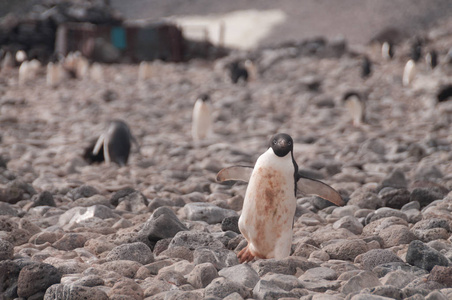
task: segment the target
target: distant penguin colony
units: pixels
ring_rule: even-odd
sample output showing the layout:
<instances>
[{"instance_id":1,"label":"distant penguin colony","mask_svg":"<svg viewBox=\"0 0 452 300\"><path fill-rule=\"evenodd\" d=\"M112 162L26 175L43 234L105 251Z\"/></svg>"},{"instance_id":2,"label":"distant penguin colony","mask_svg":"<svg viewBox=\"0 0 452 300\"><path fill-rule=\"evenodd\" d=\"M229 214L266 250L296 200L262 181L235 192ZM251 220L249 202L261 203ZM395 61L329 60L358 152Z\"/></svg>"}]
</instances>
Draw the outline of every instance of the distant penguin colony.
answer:
<instances>
[{"instance_id":1,"label":"distant penguin colony","mask_svg":"<svg viewBox=\"0 0 452 300\"><path fill-rule=\"evenodd\" d=\"M195 142L198 142L210 136L212 129L212 108L210 102L210 98L208 94L201 94L196 101L193 109L192 118L192 137Z\"/></svg>"},{"instance_id":2,"label":"distant penguin colony","mask_svg":"<svg viewBox=\"0 0 452 300\"><path fill-rule=\"evenodd\" d=\"M339 193L329 186L319 181L302 176L298 170L298 166L293 157L293 140L288 134L278 133L271 138L268 150L258 158L254 167L235 166L223 169L217 175L217 181L221 182L231 180L237 180L249 182L246 191L241 215L239 219L239 230L248 242L247 246L238 253L240 263L248 262L256 258L266 259L270 258L281 259L289 256L291 248L293 231L293 223L296 206L296 196L297 192L317 195L337 205L345 205Z\"/></svg>"},{"instance_id":3,"label":"distant penguin colony","mask_svg":"<svg viewBox=\"0 0 452 300\"><path fill-rule=\"evenodd\" d=\"M392 43L387 41L385 41L382 45L382 57L387 60L391 60L393 58L394 54L394 47Z\"/></svg>"},{"instance_id":4,"label":"distant penguin colony","mask_svg":"<svg viewBox=\"0 0 452 300\"><path fill-rule=\"evenodd\" d=\"M411 58L406 64L403 72L403 76L402 80L403 86L407 87L408 86L411 84L415 77L416 71L416 64Z\"/></svg>"},{"instance_id":5,"label":"distant penguin colony","mask_svg":"<svg viewBox=\"0 0 452 300\"><path fill-rule=\"evenodd\" d=\"M349 91L351 92L348 92L343 96L342 101L344 104L351 117L353 125L354 126L358 127L359 126L364 122L365 118L365 103L362 98L362 96L358 93L353 91Z\"/></svg>"},{"instance_id":6,"label":"distant penguin colony","mask_svg":"<svg viewBox=\"0 0 452 300\"><path fill-rule=\"evenodd\" d=\"M97 140L92 150L92 154L90 155L85 153L85 155L92 163L101 161L104 159L106 163L115 162L121 167L126 165L128 161L132 142L136 142L128 126L124 121L118 120L113 120L109 125L107 129Z\"/></svg>"}]
</instances>

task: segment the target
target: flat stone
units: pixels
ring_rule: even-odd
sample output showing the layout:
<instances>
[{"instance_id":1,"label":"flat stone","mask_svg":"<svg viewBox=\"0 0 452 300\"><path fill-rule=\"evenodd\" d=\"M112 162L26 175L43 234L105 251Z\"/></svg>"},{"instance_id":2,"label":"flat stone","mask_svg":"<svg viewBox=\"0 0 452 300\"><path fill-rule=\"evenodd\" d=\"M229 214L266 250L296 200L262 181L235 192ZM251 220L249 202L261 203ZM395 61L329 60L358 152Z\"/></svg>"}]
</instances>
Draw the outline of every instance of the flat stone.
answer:
<instances>
[{"instance_id":1,"label":"flat stone","mask_svg":"<svg viewBox=\"0 0 452 300\"><path fill-rule=\"evenodd\" d=\"M246 264L239 264L230 267L226 267L220 270L218 274L221 276L233 281L237 282L251 289L255 287L260 278L258 274L250 265Z\"/></svg>"},{"instance_id":2,"label":"flat stone","mask_svg":"<svg viewBox=\"0 0 452 300\"><path fill-rule=\"evenodd\" d=\"M365 288L378 286L381 285L381 284L378 278L374 273L367 271L363 271L349 279L341 288L341 292L345 294L349 294L354 292L358 292Z\"/></svg>"}]
</instances>

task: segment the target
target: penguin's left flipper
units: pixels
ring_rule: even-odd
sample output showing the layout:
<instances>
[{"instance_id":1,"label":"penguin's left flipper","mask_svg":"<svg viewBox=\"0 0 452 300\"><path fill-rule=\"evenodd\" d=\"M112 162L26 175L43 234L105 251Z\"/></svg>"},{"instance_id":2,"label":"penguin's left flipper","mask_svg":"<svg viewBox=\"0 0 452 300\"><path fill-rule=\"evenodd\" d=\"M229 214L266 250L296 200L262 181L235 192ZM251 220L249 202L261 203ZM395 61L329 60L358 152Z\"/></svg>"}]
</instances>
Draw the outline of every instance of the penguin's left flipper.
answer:
<instances>
[{"instance_id":1,"label":"penguin's left flipper","mask_svg":"<svg viewBox=\"0 0 452 300\"><path fill-rule=\"evenodd\" d=\"M92 153L93 155L97 155L104 144L105 134L101 134L101 135L98 139L93 149Z\"/></svg>"},{"instance_id":2,"label":"penguin's left flipper","mask_svg":"<svg viewBox=\"0 0 452 300\"><path fill-rule=\"evenodd\" d=\"M253 171L253 167L243 166L234 166L226 168L225 168L219 171L216 178L217 182L232 181L230 180L238 181L249 182L251 175Z\"/></svg>"},{"instance_id":3,"label":"penguin's left flipper","mask_svg":"<svg viewBox=\"0 0 452 300\"><path fill-rule=\"evenodd\" d=\"M310 195L316 195L322 198L339 206L343 206L345 203L339 193L334 189L330 186L320 181L303 176L298 173L297 187L297 191L303 194Z\"/></svg>"}]
</instances>

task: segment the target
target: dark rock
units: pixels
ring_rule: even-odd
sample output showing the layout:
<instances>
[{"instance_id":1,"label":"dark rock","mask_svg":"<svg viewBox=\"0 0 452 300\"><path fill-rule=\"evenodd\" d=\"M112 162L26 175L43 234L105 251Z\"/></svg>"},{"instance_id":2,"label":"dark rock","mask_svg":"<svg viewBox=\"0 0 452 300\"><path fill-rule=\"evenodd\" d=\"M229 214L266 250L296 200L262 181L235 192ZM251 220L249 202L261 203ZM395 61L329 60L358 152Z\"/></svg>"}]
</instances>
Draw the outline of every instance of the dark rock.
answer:
<instances>
[{"instance_id":1,"label":"dark rock","mask_svg":"<svg viewBox=\"0 0 452 300\"><path fill-rule=\"evenodd\" d=\"M20 266L13 261L9 260L0 261L0 295L3 295L4 299L14 299L18 297L17 292L17 283L20 271Z\"/></svg>"},{"instance_id":2,"label":"dark rock","mask_svg":"<svg viewBox=\"0 0 452 300\"><path fill-rule=\"evenodd\" d=\"M11 204L3 202L0 202L0 216L4 215L5 216L13 216L17 217L19 213L15 208L13 208Z\"/></svg>"},{"instance_id":3,"label":"dark rock","mask_svg":"<svg viewBox=\"0 0 452 300\"><path fill-rule=\"evenodd\" d=\"M168 238L172 238L179 232L189 230L184 224L183 225L171 209L167 207L161 207L156 209L149 219L146 222L138 233L139 237L141 235L146 242L147 240L152 250L157 241L163 239Z\"/></svg>"},{"instance_id":4,"label":"dark rock","mask_svg":"<svg viewBox=\"0 0 452 300\"><path fill-rule=\"evenodd\" d=\"M452 267L446 267L438 265L434 266L426 280L435 281L439 283L442 284L448 288L452 288Z\"/></svg>"},{"instance_id":5,"label":"dark rock","mask_svg":"<svg viewBox=\"0 0 452 300\"><path fill-rule=\"evenodd\" d=\"M394 262L403 262L401 258L400 258L395 254L392 251L384 249L374 249L362 254L362 264L364 269L371 271L377 266L383 264Z\"/></svg>"},{"instance_id":6,"label":"dark rock","mask_svg":"<svg viewBox=\"0 0 452 300\"><path fill-rule=\"evenodd\" d=\"M154 262L154 257L152 252L150 248L145 244L141 242L135 242L137 243L126 244L120 245L112 249L109 253L106 258L107 261L122 260L127 260L136 261L144 265Z\"/></svg>"},{"instance_id":7,"label":"dark rock","mask_svg":"<svg viewBox=\"0 0 452 300\"><path fill-rule=\"evenodd\" d=\"M165 238L167 239L162 239L158 241L157 242L154 247L153 251L154 255L158 256L162 252L168 249L168 247L172 239L173 238Z\"/></svg>"},{"instance_id":8,"label":"dark rock","mask_svg":"<svg viewBox=\"0 0 452 300\"><path fill-rule=\"evenodd\" d=\"M71 200L76 200L80 198L88 198L94 195L96 195L100 193L94 187L87 185L83 185L81 186L76 188L72 190L68 193L68 196L73 199Z\"/></svg>"},{"instance_id":9,"label":"dark rock","mask_svg":"<svg viewBox=\"0 0 452 300\"><path fill-rule=\"evenodd\" d=\"M419 229L423 230L437 228L442 228L446 230L447 231L451 231L450 225L450 221L444 219L434 218L430 218L432 219L422 220L416 223L412 228L412 230L419 230Z\"/></svg>"},{"instance_id":10,"label":"dark rock","mask_svg":"<svg viewBox=\"0 0 452 300\"><path fill-rule=\"evenodd\" d=\"M383 201L384 206L396 209L400 209L406 204L410 201L410 193L408 190L404 189L397 189L389 187L384 187L386 188L381 189L378 195Z\"/></svg>"},{"instance_id":11,"label":"dark rock","mask_svg":"<svg viewBox=\"0 0 452 300\"><path fill-rule=\"evenodd\" d=\"M146 198L142 193L131 188L126 188L116 192L110 199L110 203L115 206L116 206L120 203L125 200L129 200L132 198L139 198L142 203L146 205L148 204Z\"/></svg>"},{"instance_id":12,"label":"dark rock","mask_svg":"<svg viewBox=\"0 0 452 300\"><path fill-rule=\"evenodd\" d=\"M50 206L55 207L56 205L53 196L50 192L46 191L43 192L33 196L32 199L33 203L32 207L43 206Z\"/></svg>"},{"instance_id":13,"label":"dark rock","mask_svg":"<svg viewBox=\"0 0 452 300\"><path fill-rule=\"evenodd\" d=\"M13 259L14 253L14 245L7 241L0 238L0 261L6 260Z\"/></svg>"},{"instance_id":14,"label":"dark rock","mask_svg":"<svg viewBox=\"0 0 452 300\"><path fill-rule=\"evenodd\" d=\"M405 176L405 174L400 170L395 170L387 177L380 183L380 188L378 189L379 191L385 187L391 187L397 189L406 189L407 187L407 182Z\"/></svg>"},{"instance_id":15,"label":"dark rock","mask_svg":"<svg viewBox=\"0 0 452 300\"><path fill-rule=\"evenodd\" d=\"M444 266L448 267L449 261L444 255L432 248L422 242L418 240L410 242L406 256L406 261L410 264L424 269L428 271L431 271L435 265Z\"/></svg>"},{"instance_id":16,"label":"dark rock","mask_svg":"<svg viewBox=\"0 0 452 300\"><path fill-rule=\"evenodd\" d=\"M18 283L18 296L26 298L30 297L38 293L44 293L48 287L54 284L59 283L61 279L61 275L57 269L51 265L43 263L33 263L22 268L19 274Z\"/></svg>"},{"instance_id":17,"label":"dark rock","mask_svg":"<svg viewBox=\"0 0 452 300\"><path fill-rule=\"evenodd\" d=\"M221 229L224 231L232 231L237 233L240 234L240 229L239 231L238 223L239 217L237 216L232 216L224 218L221 224Z\"/></svg>"},{"instance_id":18,"label":"dark rock","mask_svg":"<svg viewBox=\"0 0 452 300\"><path fill-rule=\"evenodd\" d=\"M415 188L412 192L410 196L410 202L413 201L417 201L420 203L421 207L424 207L436 200L443 199L446 194L440 192L436 189L430 188Z\"/></svg>"}]
</instances>

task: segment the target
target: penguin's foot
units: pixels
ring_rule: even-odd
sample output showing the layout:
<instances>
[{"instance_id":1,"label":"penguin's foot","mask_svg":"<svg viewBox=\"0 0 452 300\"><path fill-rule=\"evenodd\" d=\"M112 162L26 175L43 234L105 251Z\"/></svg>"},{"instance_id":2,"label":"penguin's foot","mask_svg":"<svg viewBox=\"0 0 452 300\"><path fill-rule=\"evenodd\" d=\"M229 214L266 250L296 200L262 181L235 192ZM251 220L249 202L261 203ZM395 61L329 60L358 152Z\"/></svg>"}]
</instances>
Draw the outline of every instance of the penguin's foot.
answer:
<instances>
[{"instance_id":1,"label":"penguin's foot","mask_svg":"<svg viewBox=\"0 0 452 300\"><path fill-rule=\"evenodd\" d=\"M249 249L248 245L240 251L237 256L239 260L240 263L249 262L255 258L255 255L251 253L250 249Z\"/></svg>"}]
</instances>

